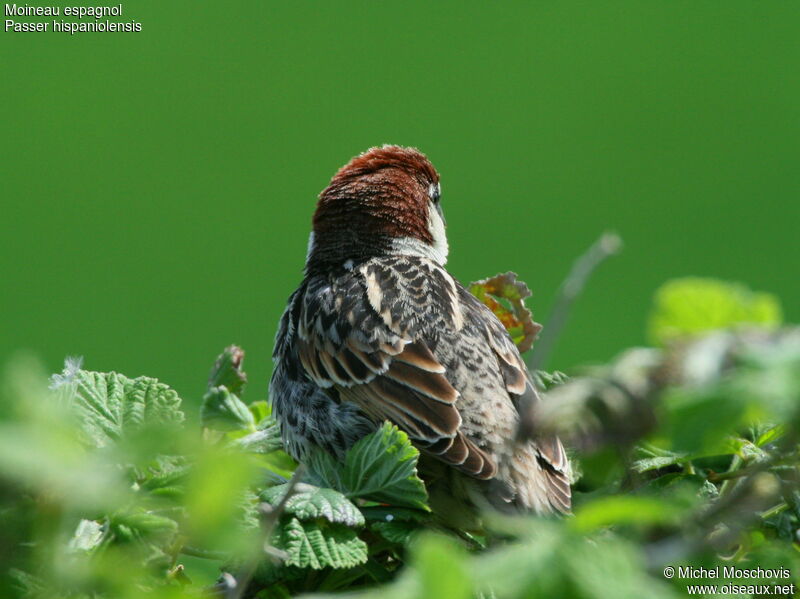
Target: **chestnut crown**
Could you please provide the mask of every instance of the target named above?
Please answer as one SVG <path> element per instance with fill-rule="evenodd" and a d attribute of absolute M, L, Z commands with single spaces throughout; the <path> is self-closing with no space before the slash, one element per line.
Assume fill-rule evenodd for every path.
<path fill-rule="evenodd" d="M 441 208 L 439 175 L 427 157 L 415 148 L 387 145 L 373 148 L 351 160 L 334 175 L 329 185 L 320 194 L 313 220 L 313 232 L 310 240 L 306 269 L 342 264 L 351 260 L 355 262 L 378 255 L 400 253 L 422 255 L 444 264 L 447 254 L 447 245 Z"/>

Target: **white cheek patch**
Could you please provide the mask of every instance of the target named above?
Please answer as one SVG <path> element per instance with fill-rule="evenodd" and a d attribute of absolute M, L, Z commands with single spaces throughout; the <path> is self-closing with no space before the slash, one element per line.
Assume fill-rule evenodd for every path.
<path fill-rule="evenodd" d="M 433 245 L 432 250 L 440 258 L 435 260 L 440 264 L 446 264 L 449 248 L 444 223 L 438 211 L 433 206 L 429 206 L 429 211 L 428 228 L 433 240 Z"/>

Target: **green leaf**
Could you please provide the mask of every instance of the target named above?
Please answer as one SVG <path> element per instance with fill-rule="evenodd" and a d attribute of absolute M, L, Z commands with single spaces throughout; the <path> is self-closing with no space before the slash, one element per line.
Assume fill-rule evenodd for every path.
<path fill-rule="evenodd" d="M 675 522 L 680 513 L 672 504 L 656 498 L 650 497 L 622 496 L 604 497 L 583 505 L 580 509 L 576 510 L 574 518 L 570 521 L 570 525 L 576 530 L 585 533 L 606 526 L 618 524 L 663 524 Z"/>
<path fill-rule="evenodd" d="M 746 439 L 737 437 L 731 437 L 729 441 L 730 452 L 737 454 L 744 460 L 747 461 L 763 459 L 767 457 L 767 453 L 757 445 Z"/>
<path fill-rule="evenodd" d="M 520 352 L 524 352 L 530 349 L 536 336 L 541 329 L 541 325 L 533 321 L 532 313 L 525 305 L 524 300 L 531 295 L 531 291 L 524 282 L 517 280 L 517 275 L 512 272 L 507 272 L 468 284 L 469 291 L 483 303 L 492 310 L 504 326 L 516 344 Z"/>
<path fill-rule="evenodd" d="M 740 357 L 742 364 L 731 377 L 731 392 L 743 395 L 752 413 L 757 413 L 760 421 L 765 422 L 779 423 L 793 420 L 798 417 L 797 407 L 800 396 L 800 333 L 787 328 L 782 335 L 773 336 L 774 341 L 767 347 L 755 342 L 744 348 Z"/>
<path fill-rule="evenodd" d="M 304 462 L 308 469 L 309 473 L 309 479 L 320 486 L 333 488 L 343 493 L 348 496 L 351 496 L 342 481 L 342 474 L 344 465 L 328 453 L 320 449 L 315 448 L 309 451 L 305 457 Z"/>
<path fill-rule="evenodd" d="M 87 552 L 92 550 L 99 544 L 103 537 L 103 525 L 93 520 L 82 519 L 78 525 L 76 530 L 73 536 L 70 540 L 68 544 L 69 549 L 75 551 L 83 551 Z"/>
<path fill-rule="evenodd" d="M 713 387 L 700 389 L 682 388 L 674 388 L 665 394 L 662 405 L 665 411 L 664 431 L 670 440 L 671 449 L 677 452 L 689 454 L 693 457 L 732 453 L 731 435 L 746 422 L 746 400 L 741 394 L 726 392 L 724 388 Z"/>
<path fill-rule="evenodd" d="M 10 568 L 7 572 L 9 579 L 13 581 L 13 585 L 19 596 L 27 598 L 30 597 L 43 597 L 49 589 L 43 579 L 27 572 L 16 568 Z"/>
<path fill-rule="evenodd" d="M 204 427 L 222 431 L 255 430 L 255 419 L 247 405 L 243 402 L 225 386 L 211 387 L 204 396 L 200 412 L 201 422 Z"/>
<path fill-rule="evenodd" d="M 145 536 L 157 538 L 163 540 L 171 539 L 178 530 L 178 524 L 170 518 L 147 512 L 117 513 L 112 518 L 111 527 L 116 530 L 122 528 L 135 534 Z"/>
<path fill-rule="evenodd" d="M 645 458 L 637 460 L 632 464 L 632 469 L 639 473 L 643 473 L 648 471 L 655 470 L 670 466 L 679 464 L 681 460 L 674 457 L 664 456 L 655 456 L 657 457 Z"/>
<path fill-rule="evenodd" d="M 280 428 L 277 423 L 268 421 L 262 421 L 261 425 L 268 423 L 266 427 L 235 440 L 235 444 L 242 450 L 253 453 L 266 454 L 283 448 L 283 444 L 280 433 Z"/>
<path fill-rule="evenodd" d="M 252 519 L 256 495 L 250 490 L 257 478 L 257 465 L 250 456 L 238 451 L 231 451 L 217 445 L 196 456 L 187 478 L 184 505 L 192 533 L 192 543 L 223 551 L 237 551 L 247 546 L 252 540 L 252 529 L 243 535 L 242 523 L 251 524 L 258 519 Z"/>
<path fill-rule="evenodd" d="M 687 461 L 688 457 L 685 453 L 677 453 L 647 445 L 638 447 L 639 455 L 645 456 L 634 461 L 631 468 L 638 473 L 642 473 L 675 465 L 682 465 Z"/>
<path fill-rule="evenodd" d="M 267 401 L 260 400 L 250 403 L 248 406 L 259 428 L 263 428 L 267 425 L 262 425 L 263 421 L 269 419 L 269 422 L 276 422 L 271 419 L 271 408 Z"/>
<path fill-rule="evenodd" d="M 426 535 L 414 545 L 414 565 L 419 574 L 424 597 L 447 597 L 453 599 L 466 599 L 473 596 L 473 588 L 472 573 L 467 565 L 465 552 L 450 539 L 437 535 Z"/>
<path fill-rule="evenodd" d="M 208 386 L 209 390 L 222 386 L 226 388 L 234 395 L 241 396 L 248 378 L 242 369 L 242 365 L 245 354 L 243 350 L 237 346 L 231 345 L 224 350 L 218 357 L 213 367 L 209 377 Z"/>
<path fill-rule="evenodd" d="M 400 520 L 418 523 L 427 522 L 431 519 L 431 514 L 414 509 L 393 506 L 373 505 L 367 505 L 360 508 L 367 522 L 388 522 Z"/>
<path fill-rule="evenodd" d="M 543 390 L 548 390 L 554 387 L 562 384 L 568 381 L 569 377 L 564 373 L 560 371 L 553 371 L 552 373 L 542 370 L 536 370 L 530 373 L 537 388 Z"/>
<path fill-rule="evenodd" d="M 762 432 L 758 436 L 755 443 L 758 447 L 763 447 L 778 440 L 785 434 L 786 430 L 782 424 L 777 426 L 769 426 Z"/>
<path fill-rule="evenodd" d="M 324 485 L 338 490 L 351 498 L 356 497 L 397 506 L 428 510 L 426 489 L 416 470 L 419 453 L 409 441 L 407 435 L 392 424 L 385 423 L 379 430 L 358 441 L 347 453 L 343 465 L 321 451 L 312 452 L 308 465 L 312 472 L 323 481 Z"/>
<path fill-rule="evenodd" d="M 285 505 L 285 512 L 293 515 L 302 520 L 310 520 L 323 518 L 333 523 L 339 523 L 351 526 L 364 526 L 364 517 L 357 507 L 343 495 L 337 491 L 329 488 L 321 488 L 300 482 L 295 488 L 295 492 L 287 501 Z M 261 498 L 271 504 L 276 506 L 282 498 L 288 487 L 288 483 L 266 489 L 261 494 Z"/>
<path fill-rule="evenodd" d="M 158 495 L 174 497 L 179 497 L 184 494 L 187 477 L 190 470 L 190 466 L 184 456 L 159 456 L 137 476 L 137 483 L 140 489 Z"/>
<path fill-rule="evenodd" d="M 305 568 L 321 569 L 326 567 L 341 568 L 350 568 L 366 562 L 368 556 L 366 543 L 358 538 L 356 531 L 340 524 L 327 524 L 323 521 L 304 522 L 294 517 L 280 527 L 276 546 L 288 554 L 285 564 Z"/>
<path fill-rule="evenodd" d="M 685 586 L 676 594 L 662 576 L 650 576 L 645 565 L 645 553 L 641 547 L 615 536 L 608 536 L 592 542 L 582 539 L 561 546 L 557 561 L 552 564 L 553 569 L 560 571 L 561 577 L 556 579 L 556 584 L 544 593 L 540 591 L 537 581 L 525 596 L 535 596 L 550 597 L 561 596 L 561 588 L 574 589 L 568 596 L 586 599 L 622 598 L 673 599 L 686 597 Z"/>
<path fill-rule="evenodd" d="M 272 451 L 268 453 L 257 453 L 256 455 L 258 464 L 269 473 L 268 475 L 270 479 L 278 478 L 283 480 L 290 478 L 297 467 L 297 463 L 287 454 L 283 451 Z"/>
<path fill-rule="evenodd" d="M 719 495 L 719 490 L 714 484 L 707 480 L 704 480 L 701 487 L 699 493 L 701 497 L 709 499 L 716 499 Z"/>
<path fill-rule="evenodd" d="M 673 340 L 713 330 L 730 328 L 740 325 L 754 325 L 770 329 L 776 328 L 782 321 L 782 312 L 779 300 L 771 294 L 754 292 L 740 284 L 705 278 L 688 277 L 669 281 L 657 290 L 649 319 L 649 335 L 653 343 L 663 345 Z"/>
<path fill-rule="evenodd" d="M 396 520 L 391 521 L 377 522 L 371 524 L 370 529 L 376 532 L 389 542 L 399 544 L 405 544 L 418 527 L 408 521 Z"/>
<path fill-rule="evenodd" d="M 173 389 L 155 379 L 147 377 L 131 379 L 114 372 L 104 373 L 81 370 L 74 375 L 75 389 L 72 398 L 74 408 L 78 413 L 81 427 L 88 443 L 97 447 L 105 447 L 122 438 L 124 434 L 154 424 L 175 424 L 184 422 L 184 415 L 180 409 L 181 400 Z"/>

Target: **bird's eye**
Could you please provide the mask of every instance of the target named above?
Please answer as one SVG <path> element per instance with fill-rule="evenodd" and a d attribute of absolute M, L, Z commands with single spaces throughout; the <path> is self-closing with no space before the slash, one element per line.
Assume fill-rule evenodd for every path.
<path fill-rule="evenodd" d="M 429 187 L 429 195 L 433 203 L 437 205 L 440 200 L 441 192 L 441 187 L 439 183 L 431 183 Z"/>

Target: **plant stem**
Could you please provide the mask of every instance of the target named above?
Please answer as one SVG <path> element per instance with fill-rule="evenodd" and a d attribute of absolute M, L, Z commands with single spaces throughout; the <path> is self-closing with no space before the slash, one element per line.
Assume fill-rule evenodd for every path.
<path fill-rule="evenodd" d="M 277 505 L 273 507 L 262 503 L 261 535 L 259 545 L 263 548 L 261 552 L 255 552 L 248 562 L 242 568 L 235 579 L 235 584 L 228 587 L 225 593 L 226 599 L 242 599 L 261 559 L 268 553 L 270 536 L 285 509 L 287 503 L 293 494 L 304 473 L 304 467 L 300 464 L 289 481 L 285 493 Z"/>
<path fill-rule="evenodd" d="M 766 519 L 780 513 L 784 511 L 789 507 L 786 502 L 782 502 L 765 511 L 760 513 L 760 517 L 763 519 Z"/>
<path fill-rule="evenodd" d="M 191 546 L 185 545 L 180 548 L 180 553 L 189 556 L 212 560 L 223 561 L 229 558 L 230 556 L 224 552 L 204 549 Z"/>
<path fill-rule="evenodd" d="M 534 345 L 533 351 L 529 363 L 529 370 L 534 371 L 540 369 L 545 365 L 554 345 L 562 330 L 569 315 L 572 304 L 582 291 L 589 277 L 599 265 L 609 257 L 619 252 L 622 245 L 621 239 L 617 234 L 610 232 L 604 232 L 596 242 L 582 255 L 575 261 L 567 277 L 562 284 L 552 312 L 539 338 Z"/>

